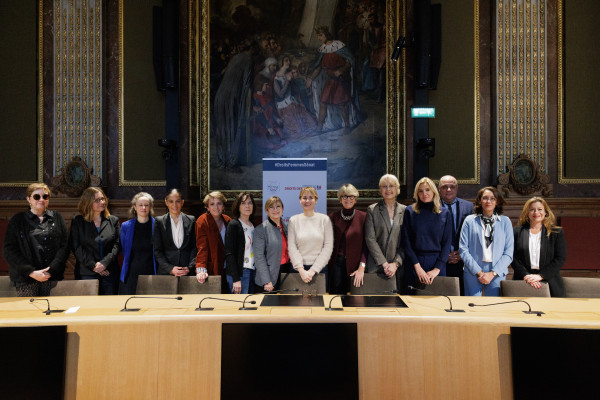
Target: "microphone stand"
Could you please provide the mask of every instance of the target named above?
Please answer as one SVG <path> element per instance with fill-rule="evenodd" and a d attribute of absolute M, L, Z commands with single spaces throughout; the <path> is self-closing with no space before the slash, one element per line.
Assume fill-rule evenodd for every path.
<path fill-rule="evenodd" d="M 119 310 L 122 312 L 135 312 L 140 311 L 141 308 L 127 308 L 128 301 L 134 298 L 144 298 L 165 299 L 180 300 L 184 299 L 180 296 L 176 297 L 168 297 L 148 296 L 133 296 L 127 299 L 123 309 Z"/>
<path fill-rule="evenodd" d="M 52 313 L 58 313 L 66 311 L 61 309 L 57 309 L 51 310 L 50 308 L 50 304 L 48 299 L 44 298 L 36 299 L 38 300 L 45 300 L 47 303 L 47 310 L 42 312 L 45 313 L 43 314 L 49 315 Z M 30 301 L 32 303 L 37 300 L 33 298 L 31 298 Z"/>
<path fill-rule="evenodd" d="M 444 309 L 444 311 L 449 312 L 465 312 L 465 310 L 461 309 L 454 309 L 453 306 L 452 302 L 449 296 L 445 295 L 438 295 L 448 299 L 450 306 L 450 308 L 448 309 Z M 412 290 L 419 291 L 423 291 L 424 289 L 417 288 L 409 285 L 408 288 Z"/>
<path fill-rule="evenodd" d="M 522 311 L 523 313 L 528 314 L 532 314 L 536 315 L 540 317 L 544 314 L 546 314 L 542 311 L 532 311 L 531 307 L 529 303 L 523 300 L 511 300 L 513 301 L 500 302 L 480 305 L 472 303 L 468 303 L 469 307 L 479 307 L 490 306 L 506 304 L 513 303 L 521 302 L 526 304 L 528 306 L 528 310 L 526 311 Z"/>
<path fill-rule="evenodd" d="M 291 291 L 294 292 L 298 292 L 299 290 L 298 288 L 294 288 L 292 289 L 282 289 L 274 291 L 263 293 L 250 294 L 246 296 L 243 302 L 242 307 L 238 309 L 241 310 L 257 310 L 257 307 L 246 307 L 245 304 L 246 301 L 249 297 L 261 294 L 266 295 L 276 294 L 278 293 Z M 253 301 L 255 302 L 251 302 L 251 304 L 255 304 L 257 302 Z"/>
<path fill-rule="evenodd" d="M 200 302 L 198 308 L 195 309 L 195 311 L 210 311 L 214 310 L 214 307 L 208 307 L 202 308 L 201 304 L 204 300 L 209 299 L 225 301 L 240 303 L 243 303 L 243 301 L 237 300 L 220 298 L 212 297 L 204 297 Z M 257 302 L 253 300 L 248 303 L 252 304 L 254 304 Z"/>
<path fill-rule="evenodd" d="M 332 308 L 331 305 L 334 298 L 339 297 L 341 298 L 346 296 L 347 295 L 339 294 L 338 295 L 334 295 L 330 300 L 329 305 L 327 308 L 324 309 L 327 311 L 342 311 L 344 310 L 342 306 L 342 308 Z"/>

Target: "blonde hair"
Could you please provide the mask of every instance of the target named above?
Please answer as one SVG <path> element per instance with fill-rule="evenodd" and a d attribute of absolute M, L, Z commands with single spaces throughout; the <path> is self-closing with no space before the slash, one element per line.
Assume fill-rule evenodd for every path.
<path fill-rule="evenodd" d="M 219 199 L 224 206 L 228 200 L 225 197 L 221 192 L 217 191 L 212 191 L 214 192 L 209 193 L 205 196 L 203 200 L 203 203 L 207 208 L 211 199 L 212 198 Z"/>
<path fill-rule="evenodd" d="M 50 195 L 50 190 L 48 186 L 44 183 L 32 183 L 27 187 L 26 191 L 26 195 L 27 197 L 31 197 L 32 193 L 38 189 L 42 189 Z"/>
<path fill-rule="evenodd" d="M 132 198 L 131 203 L 131 207 L 129 211 L 129 217 L 132 218 L 136 217 L 137 215 L 135 208 L 137 201 L 141 198 L 147 198 L 150 204 L 150 216 L 154 216 L 153 202 L 154 200 L 152 196 L 148 193 L 144 192 L 139 192 Z"/>
<path fill-rule="evenodd" d="M 398 189 L 399 192 L 400 184 L 398 179 L 395 175 L 389 174 L 385 174 L 380 178 L 379 182 L 379 186 L 380 188 L 387 183 L 390 183 Z"/>
<path fill-rule="evenodd" d="M 108 210 L 108 199 L 104 192 L 100 188 L 94 187 L 89 187 L 85 189 L 81 197 L 78 205 L 78 209 L 80 213 L 83 217 L 85 221 L 89 222 L 93 222 L 94 213 L 92 208 L 95 201 L 95 197 L 96 193 L 100 193 L 104 197 L 105 201 L 105 209 L 101 214 L 104 218 L 108 218 L 110 214 Z"/>
<path fill-rule="evenodd" d="M 299 195 L 299 199 L 301 199 L 304 194 L 307 193 L 311 195 L 317 200 L 318 200 L 318 195 L 316 189 L 312 187 L 308 187 L 308 186 L 302 188 Z"/>
<path fill-rule="evenodd" d="M 341 201 L 343 196 L 353 196 L 357 198 L 359 197 L 359 191 L 351 184 L 343 184 L 339 189 L 337 194 L 339 202 L 340 201 Z"/>
<path fill-rule="evenodd" d="M 282 201 L 278 196 L 273 196 L 269 198 L 268 198 L 265 203 L 265 211 L 269 211 L 267 210 L 273 205 L 279 203 L 281 206 L 283 211 L 284 207 Z"/>
<path fill-rule="evenodd" d="M 530 226 L 529 216 L 528 216 L 530 207 L 533 203 L 540 202 L 544 208 L 546 214 L 544 219 L 542 223 L 546 229 L 548 238 L 552 232 L 558 232 L 560 227 L 556 225 L 556 218 L 546 201 L 540 197 L 533 197 L 528 199 L 524 205 L 523 209 L 518 221 L 518 226 Z"/>
<path fill-rule="evenodd" d="M 415 201 L 412 206 L 414 211 L 418 214 L 420 213 L 419 200 L 418 194 L 420 186 L 423 184 L 427 184 L 429 188 L 430 188 L 434 195 L 433 200 L 433 212 L 437 213 L 441 213 L 441 205 L 439 193 L 434 182 L 428 177 L 421 178 L 416 184 L 414 191 L 413 198 Z"/>

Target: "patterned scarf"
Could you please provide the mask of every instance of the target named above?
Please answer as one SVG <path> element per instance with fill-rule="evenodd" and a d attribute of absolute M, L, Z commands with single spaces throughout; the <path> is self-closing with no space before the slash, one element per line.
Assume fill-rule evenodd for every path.
<path fill-rule="evenodd" d="M 478 214 L 484 224 L 484 236 L 485 240 L 486 248 L 490 246 L 493 241 L 493 235 L 495 222 L 500 218 L 498 216 L 495 212 L 490 218 L 486 217 L 482 214 Z"/>

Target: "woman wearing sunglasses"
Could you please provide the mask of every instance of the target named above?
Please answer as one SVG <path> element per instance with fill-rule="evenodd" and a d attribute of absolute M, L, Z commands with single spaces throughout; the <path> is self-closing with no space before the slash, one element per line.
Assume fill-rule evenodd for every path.
<path fill-rule="evenodd" d="M 13 216 L 8 225 L 4 242 L 4 256 L 9 265 L 11 283 L 16 286 L 17 295 L 24 297 L 48 296 L 50 292 L 50 282 L 62 280 L 66 261 L 69 252 L 68 245 L 68 233 L 63 217 L 56 211 L 48 210 L 50 191 L 47 185 L 40 183 L 33 183 L 27 188 L 26 197 L 30 208 Z"/>

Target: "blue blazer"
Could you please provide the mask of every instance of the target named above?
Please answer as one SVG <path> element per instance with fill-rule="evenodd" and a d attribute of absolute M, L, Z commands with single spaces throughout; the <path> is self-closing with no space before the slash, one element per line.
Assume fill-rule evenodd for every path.
<path fill-rule="evenodd" d="M 122 253 L 124 258 L 123 261 L 120 278 L 121 282 L 125 282 L 129 266 L 130 259 L 135 227 L 136 217 L 131 219 L 121 224 L 121 233 L 120 231 Z M 155 276 L 157 269 L 157 265 L 153 250 L 153 258 Z M 154 234 L 155 219 L 150 216 L 152 225 L 152 234 Z"/>
<path fill-rule="evenodd" d="M 460 239 L 459 252 L 464 264 L 465 268 L 471 275 L 476 275 L 481 269 L 483 254 L 483 228 L 481 223 L 481 219 L 478 215 L 472 214 L 465 219 L 461 232 Z M 513 258 L 514 238 L 512 224 L 508 217 L 501 215 L 494 227 L 492 247 L 492 269 L 503 280 L 508 273 L 508 267 L 511 263 Z"/>
<path fill-rule="evenodd" d="M 474 208 L 473 203 L 459 198 L 457 196 L 456 200 L 457 204 L 456 210 L 457 208 L 458 215 L 456 219 L 458 220 L 458 225 L 456 228 L 456 232 L 452 232 L 452 236 L 451 245 L 454 250 L 459 250 L 460 235 L 461 229 L 465 219 L 469 215 L 473 214 Z M 442 203 L 443 207 L 448 209 L 449 208 L 443 201 Z"/>

